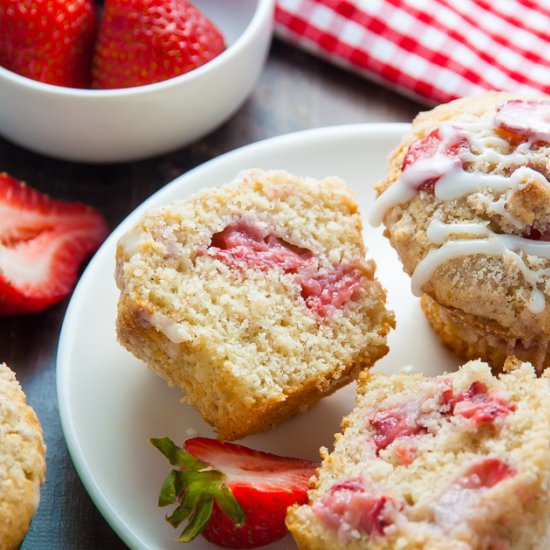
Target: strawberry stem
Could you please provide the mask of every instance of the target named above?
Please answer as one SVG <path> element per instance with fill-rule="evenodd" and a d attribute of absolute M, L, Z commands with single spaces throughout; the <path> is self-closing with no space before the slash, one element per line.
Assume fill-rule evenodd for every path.
<path fill-rule="evenodd" d="M 148 441 L 155 447 L 168 459 L 171 465 L 184 469 L 200 469 L 208 466 L 207 464 L 197 459 L 181 448 L 175 445 L 175 443 L 167 437 L 161 438 L 152 438 Z"/>
<path fill-rule="evenodd" d="M 188 542 L 194 539 L 206 526 L 212 514 L 214 503 L 239 527 L 245 522 L 245 515 L 240 505 L 229 488 L 225 484 L 226 476 L 221 471 L 214 469 L 207 463 L 196 458 L 188 452 L 176 446 L 168 437 L 157 439 L 152 437 L 149 442 L 161 452 L 176 469 L 172 469 L 164 481 L 159 494 L 158 503 L 160 507 L 180 502 L 172 514 L 166 516 L 166 521 L 176 528 L 188 518 L 188 523 L 177 540 L 181 542 Z"/>
<path fill-rule="evenodd" d="M 174 511 L 171 516 L 166 516 L 166 520 L 175 528 L 176 528 L 186 519 L 191 515 L 192 509 L 188 502 L 182 502 Z"/>
<path fill-rule="evenodd" d="M 177 501 L 177 497 L 179 493 L 176 488 L 176 479 L 178 476 L 179 471 L 171 470 L 162 485 L 159 496 L 158 502 L 158 506 L 161 507 L 171 504 L 175 503 Z"/>
<path fill-rule="evenodd" d="M 200 534 L 210 519 L 213 509 L 213 498 L 209 495 L 201 495 L 196 502 L 194 506 L 193 512 L 190 517 L 189 522 L 177 540 L 180 542 L 190 542 Z"/>

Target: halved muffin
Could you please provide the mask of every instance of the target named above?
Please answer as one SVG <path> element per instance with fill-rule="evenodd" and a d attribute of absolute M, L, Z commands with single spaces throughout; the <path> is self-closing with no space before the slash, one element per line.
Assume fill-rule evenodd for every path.
<path fill-rule="evenodd" d="M 387 352 L 386 335 L 395 321 L 385 307 L 385 293 L 374 277 L 375 264 L 365 258 L 361 221 L 354 195 L 341 180 L 300 178 L 283 171 L 252 170 L 241 173 L 233 182 L 147 213 L 121 241 L 117 251 L 117 280 L 121 293 L 118 308 L 117 330 L 120 342 L 164 379 L 180 387 L 221 439 L 236 439 L 268 428 L 305 409 L 354 378 Z"/>
<path fill-rule="evenodd" d="M 342 423 L 343 433 L 337 436 L 333 453 L 323 450 L 324 460 L 313 481 L 308 504 L 291 508 L 287 516 L 287 525 L 302 550 L 433 550 L 523 550 L 548 547 L 547 531 L 550 517 L 550 384 L 547 377 L 537 378 L 531 365 L 512 359 L 505 366 L 506 372 L 496 379 L 487 365 L 479 361 L 469 362 L 456 372 L 431 378 L 418 374 L 383 375 L 366 372 L 361 376 L 355 409 Z"/>

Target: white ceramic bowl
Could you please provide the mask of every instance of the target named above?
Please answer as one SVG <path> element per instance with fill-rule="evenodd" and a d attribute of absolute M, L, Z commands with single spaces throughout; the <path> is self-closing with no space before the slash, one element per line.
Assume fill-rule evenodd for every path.
<path fill-rule="evenodd" d="M 55 86 L 34 81 L 0 67 L 0 135 L 33 151 L 68 160 L 91 162 L 116 162 L 140 159 L 167 152 L 186 145 L 217 127 L 236 111 L 250 93 L 259 75 L 266 57 L 272 35 L 274 0 L 194 0 L 195 4 L 218 26 L 227 41 L 227 50 L 207 64 L 181 76 L 150 85 L 116 90 L 81 90 Z"/>

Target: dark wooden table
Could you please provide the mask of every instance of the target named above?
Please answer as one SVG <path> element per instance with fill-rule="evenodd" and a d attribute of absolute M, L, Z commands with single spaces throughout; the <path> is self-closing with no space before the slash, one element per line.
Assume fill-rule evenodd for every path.
<path fill-rule="evenodd" d="M 86 202 L 95 206 L 105 215 L 112 229 L 147 197 L 180 174 L 218 155 L 254 141 L 304 129 L 337 124 L 410 120 L 422 106 L 279 42 L 274 42 L 264 71 L 254 93 L 237 114 L 218 130 L 193 145 L 170 154 L 141 162 L 101 166 L 63 162 L 36 155 L 0 139 L 0 171 L 5 171 L 54 197 Z M 43 426 L 47 445 L 47 480 L 42 490 L 40 507 L 22 547 L 26 550 L 59 550 L 124 549 L 124 545 L 99 513 L 85 491 L 76 473 L 66 447 L 59 418 L 56 391 L 56 347 L 68 299 L 43 313 L 29 316 L 0 319 L 0 361 L 5 361 L 14 369 Z"/>

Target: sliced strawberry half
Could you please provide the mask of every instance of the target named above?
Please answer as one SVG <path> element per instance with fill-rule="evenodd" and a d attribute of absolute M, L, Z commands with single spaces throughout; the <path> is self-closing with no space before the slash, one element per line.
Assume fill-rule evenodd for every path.
<path fill-rule="evenodd" d="M 201 533 L 208 540 L 220 546 L 231 548 L 253 548 L 274 542 L 286 534 L 285 519 L 287 507 L 295 503 L 304 503 L 307 499 L 308 482 L 319 464 L 305 460 L 280 456 L 258 451 L 239 445 L 206 438 L 198 437 L 187 440 L 180 449 L 169 438 L 151 439 L 151 443 L 168 458 L 170 464 L 176 467 L 170 473 L 163 484 L 158 501 L 159 506 L 179 503 L 174 512 L 165 519 L 175 527 L 188 519 L 188 524 L 177 540 L 188 543 Z"/>
<path fill-rule="evenodd" d="M 107 224 L 99 213 L 86 205 L 51 199 L 5 173 L 0 173 L 0 315 L 22 314 L 40 311 L 68 295 L 74 286 L 81 263 L 101 244 L 108 232 Z"/>

